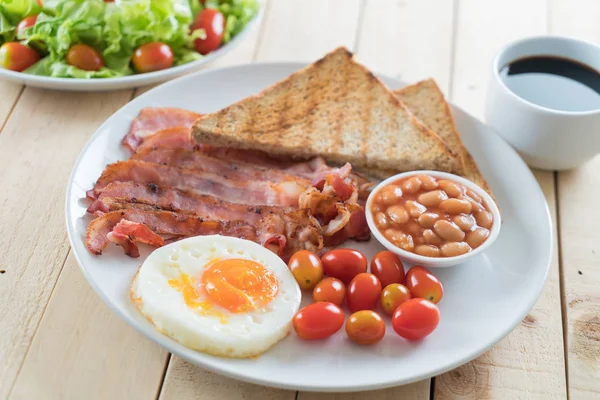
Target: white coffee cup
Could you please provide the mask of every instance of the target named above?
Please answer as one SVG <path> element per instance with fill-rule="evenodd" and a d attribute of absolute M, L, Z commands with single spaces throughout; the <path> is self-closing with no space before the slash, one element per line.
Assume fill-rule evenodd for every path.
<path fill-rule="evenodd" d="M 500 76 L 501 69 L 513 61 L 528 57 L 545 55 L 566 58 L 579 62 L 600 71 L 600 47 L 591 43 L 575 39 L 555 36 L 542 36 L 528 38 L 514 42 L 505 47 L 495 58 L 492 65 L 492 74 L 488 90 L 485 113 L 486 121 L 517 150 L 529 165 L 536 168 L 552 170 L 564 170 L 577 167 L 600 153 L 600 108 L 589 111 L 566 111 L 543 107 L 520 97 L 508 88 Z"/>

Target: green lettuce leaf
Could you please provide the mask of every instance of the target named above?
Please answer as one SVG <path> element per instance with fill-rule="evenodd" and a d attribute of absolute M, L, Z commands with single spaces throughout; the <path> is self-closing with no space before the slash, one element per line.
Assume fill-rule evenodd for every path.
<path fill-rule="evenodd" d="M 260 6 L 256 0 L 222 0 L 220 1 L 207 1 L 205 6 L 213 8 L 218 8 L 221 13 L 225 16 L 226 22 L 223 43 L 225 44 L 231 41 L 231 39 L 241 32 L 244 28 L 257 13 Z"/>
<path fill-rule="evenodd" d="M 0 0 L 0 45 L 6 42 L 15 40 L 16 31 L 16 27 L 22 19 L 30 15 L 38 14 L 41 10 L 41 9 L 35 0 Z"/>
<path fill-rule="evenodd" d="M 40 51 L 45 57 L 25 72 L 31 74 L 56 77 L 85 78 L 101 78 L 114 77 L 132 74 L 131 59 L 136 48 L 150 42 L 163 42 L 170 46 L 174 55 L 174 64 L 179 65 L 203 58 L 194 48 L 193 40 L 205 34 L 201 30 L 190 32 L 190 27 L 195 15 L 204 8 L 199 0 L 118 0 L 108 3 L 101 0 L 45 0 L 43 12 L 38 15 L 37 23 L 31 28 L 20 34 L 18 39 Z M 224 43 L 229 42 L 233 36 L 239 33 L 257 12 L 259 6 L 256 0 L 213 0 L 212 5 L 223 13 L 226 19 Z M 99 71 L 83 71 L 65 63 L 66 55 L 70 47 L 78 42 L 93 46 L 103 57 L 106 67 Z M 0 28 L 0 40 L 14 40 L 14 21 L 5 10 L 9 0 L 0 0 Z M 20 16 L 41 11 L 34 0 L 11 0 L 11 17 L 18 8 Z M 207 1 L 206 7 L 210 7 L 211 1 Z"/>

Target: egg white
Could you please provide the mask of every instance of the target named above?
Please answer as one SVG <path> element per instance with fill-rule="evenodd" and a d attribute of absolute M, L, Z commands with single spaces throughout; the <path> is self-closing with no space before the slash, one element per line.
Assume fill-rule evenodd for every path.
<path fill-rule="evenodd" d="M 299 307 L 301 299 L 301 292 L 293 276 L 284 262 L 274 253 L 251 241 L 217 235 L 188 238 L 157 249 L 142 264 L 131 285 L 130 295 L 140 312 L 161 332 L 169 336 L 188 348 L 208 353 L 213 355 L 239 358 L 255 356 L 264 352 L 283 338 L 290 332 L 292 319 Z M 228 258 L 238 258 L 256 261 L 269 270 L 277 277 L 279 288 L 275 298 L 263 307 L 258 307 L 250 312 L 233 313 L 226 309 L 214 304 L 206 313 L 187 306 L 182 294 L 167 282 L 172 279 L 178 279 L 184 272 L 197 282 L 211 261 Z M 199 299 L 206 300 L 206 296 L 201 289 Z"/>

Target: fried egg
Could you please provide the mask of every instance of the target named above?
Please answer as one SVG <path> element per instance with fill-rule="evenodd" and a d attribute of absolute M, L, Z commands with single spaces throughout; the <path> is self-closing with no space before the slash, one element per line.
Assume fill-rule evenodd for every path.
<path fill-rule="evenodd" d="M 291 328 L 291 321 L 300 306 L 301 292 L 286 264 L 274 253 L 251 241 L 230 237 L 214 235 L 188 238 L 157 249 L 145 260 L 132 282 L 130 294 L 139 311 L 161 332 L 169 336 L 188 348 L 219 356 L 236 357 L 249 357 L 261 354 L 286 336 Z"/>

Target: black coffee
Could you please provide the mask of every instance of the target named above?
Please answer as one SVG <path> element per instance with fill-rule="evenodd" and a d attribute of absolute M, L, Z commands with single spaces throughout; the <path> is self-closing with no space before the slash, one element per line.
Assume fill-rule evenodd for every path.
<path fill-rule="evenodd" d="M 535 56 L 516 60 L 503 67 L 500 72 L 501 78 L 509 89 L 524 99 L 541 106 L 553 109 L 567 111 L 587 111 L 600 109 L 600 72 L 586 65 L 570 59 L 550 56 Z"/>

